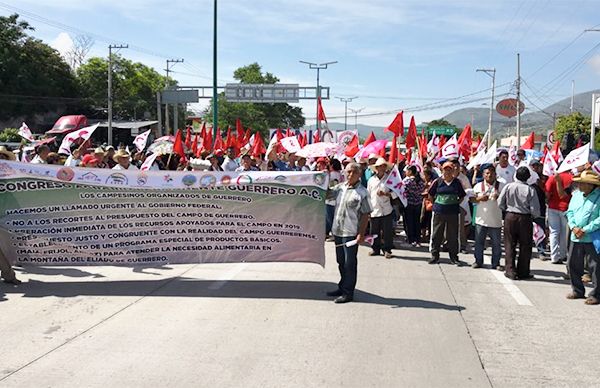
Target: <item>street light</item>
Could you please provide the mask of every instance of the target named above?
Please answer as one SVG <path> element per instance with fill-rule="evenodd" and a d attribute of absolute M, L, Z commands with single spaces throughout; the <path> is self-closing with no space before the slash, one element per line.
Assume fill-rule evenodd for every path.
<path fill-rule="evenodd" d="M 365 107 L 363 107 L 359 109 L 354 109 L 350 108 L 349 110 L 353 113 L 355 114 L 355 129 L 357 129 L 357 117 L 358 113 L 359 113 L 365 109 Z"/>
<path fill-rule="evenodd" d="M 488 145 L 487 143 L 488 148 L 491 147 L 492 137 L 492 119 L 494 102 L 495 82 L 495 78 L 496 68 L 490 69 L 477 69 L 476 72 L 483 72 L 492 78 L 491 99 L 489 114 L 488 133 Z"/>
<path fill-rule="evenodd" d="M 320 100 L 321 95 L 320 91 L 319 78 L 320 70 L 323 69 L 327 69 L 329 65 L 339 63 L 336 61 L 334 61 L 322 63 L 319 64 L 305 61 L 300 61 L 298 62 L 303 63 L 309 65 L 309 69 L 316 69 L 317 71 L 317 84 L 316 97 L 317 95 L 316 127 L 317 132 L 319 132 L 320 128 L 320 124 L 318 118 L 319 98 Z"/>
<path fill-rule="evenodd" d="M 344 129 L 346 132 L 347 128 L 347 110 L 348 110 L 347 106 L 348 102 L 353 102 L 351 101 L 358 98 L 358 96 L 354 96 L 354 97 L 343 98 L 341 97 L 337 97 L 340 101 L 345 103 L 345 114 Z"/>

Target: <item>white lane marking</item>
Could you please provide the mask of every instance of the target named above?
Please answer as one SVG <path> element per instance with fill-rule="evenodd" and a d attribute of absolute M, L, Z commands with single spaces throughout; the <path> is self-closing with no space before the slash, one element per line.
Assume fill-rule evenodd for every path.
<path fill-rule="evenodd" d="M 494 276 L 504 287 L 513 298 L 519 305 L 528 306 L 533 306 L 533 304 L 521 290 L 517 286 L 511 279 L 506 278 L 503 272 L 493 269 L 489 271 L 494 275 Z"/>
<path fill-rule="evenodd" d="M 213 290 L 217 290 L 223 287 L 227 282 L 231 280 L 248 266 L 248 263 L 239 263 L 228 271 L 221 275 L 218 280 L 212 283 L 208 287 L 208 289 Z"/>

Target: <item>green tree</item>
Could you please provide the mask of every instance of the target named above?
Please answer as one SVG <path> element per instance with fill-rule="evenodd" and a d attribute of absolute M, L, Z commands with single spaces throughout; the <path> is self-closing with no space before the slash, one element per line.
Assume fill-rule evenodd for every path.
<path fill-rule="evenodd" d="M 571 148 L 573 148 L 574 144 L 564 144 L 565 136 L 569 133 L 573 135 L 573 139 L 577 139 L 582 135 L 589 139 L 591 123 L 591 119 L 589 116 L 585 116 L 579 112 L 573 112 L 572 114 L 559 117 L 555 127 L 555 139 L 560 140 L 563 148 L 569 152 Z M 600 149 L 600 138 L 597 137 L 595 142 L 594 149 Z"/>
<path fill-rule="evenodd" d="M 0 16 L 0 107 L 0 119 L 8 119 L 26 115 L 32 115 L 52 110 L 65 111 L 76 109 L 81 103 L 77 81 L 69 66 L 55 49 L 28 35 L 34 28 L 24 21 L 20 21 L 17 13 L 7 17 Z"/>
<path fill-rule="evenodd" d="M 241 120 L 244 126 L 257 130 L 266 135 L 269 128 L 298 128 L 304 125 L 305 121 L 301 107 L 294 107 L 286 103 L 234 103 L 226 101 L 224 93 L 220 93 L 218 100 L 218 126 L 224 129 L 229 125 L 233 127 L 237 118 Z M 249 65 L 239 68 L 234 71 L 234 78 L 242 83 L 255 84 L 274 84 L 280 81 L 278 78 L 269 72 L 263 73 L 261 67 L 257 62 Z M 213 103 L 212 100 L 210 105 L 204 112 L 205 121 L 212 122 Z"/>
<path fill-rule="evenodd" d="M 444 119 L 435 119 L 437 120 L 433 120 L 427 124 L 429 129 L 429 127 L 450 127 L 456 129 L 454 130 L 458 129 L 457 127 L 446 120 Z"/>
<path fill-rule="evenodd" d="M 168 80 L 153 69 L 141 63 L 135 63 L 118 55 L 113 55 L 113 71 L 112 76 L 113 84 L 113 114 L 116 119 L 129 120 L 142 118 L 144 112 L 149 112 L 151 116 L 156 117 L 156 92 L 163 89 L 166 84 L 175 85 L 175 81 Z M 77 69 L 77 76 L 82 88 L 91 99 L 97 108 L 106 108 L 107 102 L 107 83 L 108 59 L 93 57 Z"/>
<path fill-rule="evenodd" d="M 4 130 L 0 132 L 0 142 L 21 142 L 22 140 L 21 136 L 19 134 L 19 130 L 16 128 L 5 128 Z"/>

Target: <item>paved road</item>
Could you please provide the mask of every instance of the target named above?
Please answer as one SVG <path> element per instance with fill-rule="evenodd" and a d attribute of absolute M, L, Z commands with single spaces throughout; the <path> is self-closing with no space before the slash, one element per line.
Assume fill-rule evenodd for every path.
<path fill-rule="evenodd" d="M 533 266 L 537 281 L 509 282 L 490 269 L 457 268 L 446 263 L 427 265 L 427 251 L 395 250 L 396 258 L 367 257 L 367 248 L 360 248 L 357 302 L 337 306 L 323 293 L 335 287 L 338 277 L 332 243 L 326 243 L 327 263 L 325 269 L 313 264 L 255 264 L 185 265 L 139 269 L 106 267 L 31 267 L 21 270 L 22 286 L 0 285 L 0 313 L 2 360 L 0 364 L 0 387 L 94 387 L 119 386 L 268 387 L 467 387 L 598 386 L 600 379 L 598 364 L 600 308 L 563 298 L 570 288 L 561 276 L 566 268 L 535 260 Z M 466 262 L 472 262 L 471 256 L 461 255 Z"/>

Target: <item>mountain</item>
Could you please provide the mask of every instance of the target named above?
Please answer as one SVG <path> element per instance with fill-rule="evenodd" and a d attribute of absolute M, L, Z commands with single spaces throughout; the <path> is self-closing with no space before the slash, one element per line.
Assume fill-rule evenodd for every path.
<path fill-rule="evenodd" d="M 566 98 L 544 108 L 541 111 L 532 105 L 524 97 L 525 111 L 530 113 L 521 114 L 521 128 L 525 131 L 533 131 L 539 133 L 545 133 L 553 127 L 553 113 L 557 117 L 570 114 L 570 98 Z M 463 127 L 473 119 L 473 128 L 483 133 L 488 128 L 489 112 L 489 108 L 464 108 L 452 112 L 443 118 L 459 128 Z M 508 118 L 500 115 L 494 110 L 492 118 L 492 123 L 495 133 L 502 135 L 510 133 L 514 133 L 516 126 L 516 117 Z M 573 109 L 580 112 L 585 115 L 591 115 L 591 102 L 593 93 L 600 94 L 600 90 L 595 90 L 577 94 L 574 97 Z"/>

